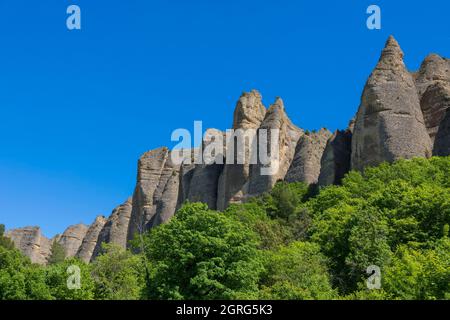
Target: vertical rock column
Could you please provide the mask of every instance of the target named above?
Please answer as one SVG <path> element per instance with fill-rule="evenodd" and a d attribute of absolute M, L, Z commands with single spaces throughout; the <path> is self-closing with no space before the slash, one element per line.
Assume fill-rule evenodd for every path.
<path fill-rule="evenodd" d="M 94 249 L 91 259 L 91 261 L 101 253 L 101 247 L 102 243 L 112 243 L 117 245 L 125 249 L 127 245 L 127 237 L 129 222 L 131 214 L 132 208 L 132 199 L 133 198 L 129 197 L 126 202 L 114 209 L 104 225 L 98 236 L 97 242 Z"/>
<path fill-rule="evenodd" d="M 351 163 L 352 169 L 361 170 L 368 166 L 375 166 L 384 161 L 391 162 L 401 158 L 424 157 L 431 157 L 431 141 L 425 126 L 415 85 L 411 74 L 407 71 L 403 62 L 403 53 L 395 39 L 391 36 L 387 42 L 377 65 L 367 82 L 363 92 L 361 102 L 356 119 L 352 141 L 352 150 Z"/>
<path fill-rule="evenodd" d="M 290 167 L 286 175 L 285 180 L 288 182 L 304 182 L 307 184 L 314 184 L 318 182 L 318 180 L 321 168 L 321 159 L 328 140 L 332 134 L 327 129 L 322 129 L 318 132 L 308 133 L 301 136 L 297 144 L 294 157 Z"/>
<path fill-rule="evenodd" d="M 258 154 L 258 163 L 250 165 L 250 176 L 248 196 L 256 196 L 268 191 L 280 180 L 284 179 L 293 159 L 297 143 L 299 139 L 302 135 L 303 131 L 294 125 L 286 115 L 284 105 L 281 98 L 277 98 L 275 102 L 269 109 L 258 131 L 266 130 L 267 134 L 267 150 L 270 160 L 269 164 L 262 163 Z M 271 142 L 272 138 L 271 135 L 272 133 L 271 129 L 278 129 L 279 136 L 275 138 L 278 143 L 278 150 L 273 151 L 278 153 L 278 161 L 271 153 L 272 146 Z M 270 167 L 277 169 L 271 174 L 263 174 L 262 169 L 267 169 Z M 262 140 L 258 132 L 258 140 Z M 261 147 L 258 144 L 258 149 Z"/>
<path fill-rule="evenodd" d="M 93 224 L 88 229 L 80 247 L 77 252 L 76 256 L 86 263 L 90 262 L 99 238 L 99 235 L 104 226 L 106 222 L 106 218 L 102 216 L 98 216 L 95 220 Z"/>
<path fill-rule="evenodd" d="M 227 207 L 229 203 L 240 202 L 248 191 L 248 185 L 250 173 L 249 154 L 251 146 L 248 144 L 245 145 L 245 162 L 242 164 L 237 164 L 237 147 L 233 138 L 233 141 L 227 141 L 227 144 L 234 143 L 234 156 L 233 164 L 225 164 L 222 173 L 219 178 L 218 185 L 217 210 L 223 210 Z M 258 91 L 254 90 L 243 94 L 238 101 L 234 112 L 233 125 L 233 130 L 242 130 L 243 135 L 250 130 L 257 130 L 264 118 L 266 113 L 266 109 L 262 103 L 262 97 Z"/>

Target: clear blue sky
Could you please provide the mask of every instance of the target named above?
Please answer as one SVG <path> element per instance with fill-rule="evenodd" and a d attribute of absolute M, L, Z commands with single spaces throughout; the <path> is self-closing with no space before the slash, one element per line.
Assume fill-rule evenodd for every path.
<path fill-rule="evenodd" d="M 344 128 L 357 109 L 362 89 L 389 34 L 396 37 L 405 52 L 408 67 L 415 70 L 427 53 L 435 52 L 450 58 L 450 4 L 448 0 L 407 1 L 401 0 L 284 1 L 280 0 L 170 0 L 107 0 L 48 0 L 42 1 L 0 0 L 0 222 L 11 228 L 29 225 L 40 225 L 48 236 L 61 232 L 69 225 L 80 222 L 91 223 L 97 214 L 109 215 L 112 209 L 132 194 L 135 182 L 137 158 L 145 151 L 164 145 L 171 146 L 170 135 L 175 128 L 192 128 L 194 120 L 202 120 L 205 127 L 224 129 L 231 125 L 234 106 L 241 92 L 254 88 L 260 91 L 267 107 L 278 95 L 284 99 L 287 111 L 294 123 L 303 128 Z M 376 3 L 382 8 L 382 31 L 369 31 L 366 27 L 366 7 Z M 71 4 L 80 5 L 82 12 L 82 31 L 68 31 L 66 27 L 66 8 Z"/>

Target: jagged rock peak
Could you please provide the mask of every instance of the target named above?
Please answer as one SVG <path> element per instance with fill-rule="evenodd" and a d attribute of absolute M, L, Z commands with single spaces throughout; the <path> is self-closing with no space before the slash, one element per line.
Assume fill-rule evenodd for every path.
<path fill-rule="evenodd" d="M 239 129 L 237 128 L 247 129 L 251 128 L 255 129 L 258 128 L 266 113 L 266 109 L 262 102 L 262 97 L 260 93 L 256 90 L 252 90 L 251 92 L 247 92 L 243 93 L 239 99 L 235 108 L 233 120 L 233 129 Z"/>
<path fill-rule="evenodd" d="M 271 153 L 271 160 L 269 164 L 252 164 L 250 167 L 250 177 L 248 191 L 249 196 L 258 195 L 271 189 L 277 181 L 284 179 L 293 159 L 297 143 L 303 132 L 303 130 L 293 125 L 285 111 L 283 100 L 278 97 L 270 107 L 259 129 L 267 130 L 268 137 L 271 136 L 271 129 L 279 130 L 278 142 L 278 159 L 275 159 Z M 268 143 L 267 150 L 270 155 L 272 147 L 275 147 L 271 145 L 272 137 L 269 137 L 267 143 Z M 269 174 L 263 173 L 261 169 L 268 169 L 272 168 L 268 171 L 276 171 Z"/>
<path fill-rule="evenodd" d="M 404 68 L 403 57 L 404 59 L 404 54 L 397 41 L 393 36 L 390 36 L 387 41 L 381 55 L 375 70 L 394 70 L 398 68 Z"/>
<path fill-rule="evenodd" d="M 419 70 L 415 75 L 416 81 L 420 83 L 428 81 L 450 81 L 450 60 L 449 60 L 438 55 L 433 53 L 427 56 L 422 63 Z"/>
<path fill-rule="evenodd" d="M 357 115 L 352 140 L 352 169 L 361 170 L 368 166 L 374 166 L 384 161 L 392 162 L 400 158 L 425 157 L 431 156 L 431 141 L 426 129 L 415 84 L 411 75 L 406 69 L 403 63 L 403 54 L 397 42 L 391 37 L 388 41 L 377 66 L 366 83 Z"/>
<path fill-rule="evenodd" d="M 249 165 L 248 161 L 251 150 L 254 146 L 245 144 L 245 148 L 244 153 L 246 157 L 246 161 L 242 164 L 234 164 L 224 165 L 222 169 L 218 168 L 217 172 L 221 171 L 218 178 L 217 197 L 217 202 L 215 207 L 219 210 L 223 210 L 227 207 L 229 203 L 241 201 L 247 192 L 249 175 Z M 242 129 L 245 131 L 251 129 L 258 129 L 266 114 L 266 109 L 262 102 L 261 94 L 258 91 L 254 90 L 247 93 L 243 93 L 236 104 L 233 120 L 233 129 Z M 233 140 L 224 142 L 228 143 L 232 143 L 234 148 L 228 149 L 235 151 L 233 156 L 236 161 L 237 153 L 237 146 Z"/>

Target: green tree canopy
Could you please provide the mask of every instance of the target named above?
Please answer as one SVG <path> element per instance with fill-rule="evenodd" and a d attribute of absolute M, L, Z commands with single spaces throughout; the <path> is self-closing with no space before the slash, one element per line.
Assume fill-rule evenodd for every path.
<path fill-rule="evenodd" d="M 257 237 L 252 230 L 241 223 L 222 213 L 209 210 L 205 204 L 193 203 L 182 207 L 170 222 L 152 230 L 146 238 L 146 244 L 145 253 L 151 263 L 152 274 L 150 286 L 147 293 L 149 298 L 162 299 L 224 299 L 256 297 L 258 278 L 263 268 L 258 249 Z"/>

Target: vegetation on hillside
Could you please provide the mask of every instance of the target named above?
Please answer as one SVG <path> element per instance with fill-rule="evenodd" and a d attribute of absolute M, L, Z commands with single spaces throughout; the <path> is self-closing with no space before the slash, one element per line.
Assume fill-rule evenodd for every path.
<path fill-rule="evenodd" d="M 0 299 L 450 299 L 450 157 L 435 158 L 405 160 L 366 169 L 364 173 L 350 172 L 339 186 L 329 186 L 316 191 L 301 183 L 280 183 L 270 192 L 243 204 L 234 204 L 223 212 L 212 211 L 202 203 L 186 203 L 169 222 L 153 229 L 136 241 L 137 255 L 113 245 L 105 245 L 101 255 L 90 265 L 72 258 L 63 260 L 63 252 L 55 245 L 53 249 L 52 263 L 45 267 L 34 265 L 16 249 L 3 235 L 4 227 L 0 229 Z M 68 266 L 78 265 L 80 284 L 79 289 L 68 289 Z M 380 287 L 374 288 L 367 284 L 369 266 L 378 266 L 381 278 Z"/>

